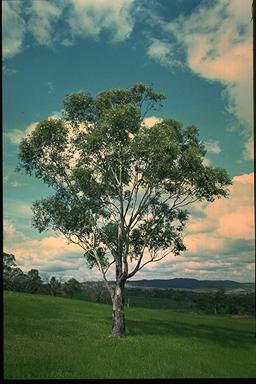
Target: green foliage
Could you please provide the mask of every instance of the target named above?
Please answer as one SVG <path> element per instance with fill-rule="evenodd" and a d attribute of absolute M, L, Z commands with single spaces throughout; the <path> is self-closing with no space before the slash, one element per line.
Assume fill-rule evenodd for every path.
<path fill-rule="evenodd" d="M 40 232 L 50 228 L 63 233 L 68 239 L 80 245 L 90 268 L 95 266 L 102 272 L 105 282 L 107 270 L 111 264 L 115 262 L 117 282 L 126 281 L 145 265 L 142 258 L 146 251 L 151 255 L 150 263 L 167 256 L 168 252 L 177 255 L 186 249 L 183 243 L 183 233 L 189 214 L 185 207 L 196 201 L 205 200 L 209 201 L 229 195 L 227 187 L 232 183 L 225 170 L 206 166 L 204 162 L 205 148 L 199 137 L 198 129 L 193 126 L 183 128 L 181 123 L 171 119 L 165 119 L 150 127 L 145 126 L 144 117 L 151 112 L 158 110 L 165 96 L 155 91 L 150 86 L 139 83 L 130 88 L 109 90 L 99 93 L 94 99 L 90 94 L 82 92 L 69 95 L 64 99 L 64 111 L 62 119 L 52 119 L 41 122 L 27 138 L 23 139 L 20 145 L 18 168 L 44 181 L 56 193 L 50 197 L 36 201 L 33 205 L 33 224 Z M 128 260 L 137 260 L 134 270 L 129 270 Z"/>
<path fill-rule="evenodd" d="M 71 122 L 75 127 L 81 122 L 86 120 L 87 121 L 94 121 L 94 114 L 95 112 L 94 101 L 89 93 L 80 92 L 75 94 L 71 94 L 66 97 L 64 101 L 64 116 L 66 120 Z"/>
<path fill-rule="evenodd" d="M 3 272 L 4 274 L 12 271 L 17 268 L 16 259 L 15 261 L 15 256 L 11 254 L 6 254 L 8 253 L 3 252 Z"/>
<path fill-rule="evenodd" d="M 59 119 L 51 119 L 49 120 L 45 120 L 37 124 L 36 128 L 28 137 L 21 140 L 19 157 L 22 159 L 22 164 L 20 163 L 17 168 L 19 170 L 24 169 L 30 176 L 34 173 L 36 177 L 41 179 L 50 186 L 58 184 L 55 176 L 58 169 L 58 174 L 63 175 L 65 167 L 68 164 L 63 163 L 63 158 L 62 154 L 66 147 L 67 141 L 67 135 L 68 131 L 63 122 Z"/>
<path fill-rule="evenodd" d="M 57 192 L 55 196 L 37 201 L 33 203 L 32 209 L 34 213 L 33 221 L 33 225 L 41 232 L 47 229 L 50 224 L 54 230 L 59 230 L 67 234 L 72 233 L 86 234 L 90 232 L 93 220 L 92 212 L 90 210 L 90 205 L 86 199 L 81 199 L 80 203 L 78 202 L 70 196 L 62 194 Z M 83 210 L 81 210 L 81 205 L 83 205 Z"/>
<path fill-rule="evenodd" d="M 104 128 L 103 133 L 105 133 L 105 137 L 110 141 L 113 140 L 114 142 L 118 141 L 118 143 L 125 145 L 129 138 L 129 133 L 133 134 L 139 130 L 141 119 L 140 113 L 138 109 L 133 106 L 128 104 L 129 105 L 120 106 L 113 108 L 115 109 L 105 110 L 102 114 L 102 119 Z"/>
<path fill-rule="evenodd" d="M 101 265 L 104 269 L 105 268 L 108 266 L 108 257 L 105 250 L 102 247 L 98 246 L 95 251 L 96 252 L 93 252 L 88 251 L 84 253 L 84 256 L 86 260 L 87 265 L 91 270 L 94 266 L 95 268 L 95 253 L 97 254 L 97 256 L 101 261 Z"/>
<path fill-rule="evenodd" d="M 72 278 L 67 281 L 67 282 L 64 283 L 64 290 L 67 295 L 73 296 L 73 295 L 81 290 L 81 286 L 79 282 L 74 278 Z"/>
<path fill-rule="evenodd" d="M 141 83 L 137 83 L 129 89 L 115 89 L 108 91 L 101 92 L 96 98 L 96 107 L 99 112 L 100 117 L 102 112 L 120 106 L 124 106 L 130 104 L 142 110 L 142 115 L 146 115 L 147 112 L 152 109 L 157 110 L 158 106 L 161 106 L 161 102 L 166 98 L 163 94 L 155 92 L 152 87 Z"/>
<path fill-rule="evenodd" d="M 163 309 L 170 309 L 186 311 L 193 311 L 194 313 L 223 314 L 232 314 L 242 315 L 255 316 L 255 293 L 246 293 L 240 294 L 230 292 L 225 293 L 223 289 L 218 289 L 216 293 L 214 289 L 211 289 L 207 292 L 199 292 L 195 290 L 167 289 L 149 288 L 151 289 L 144 288 L 126 287 L 125 297 L 129 300 L 131 306 L 148 308 Z"/>
<path fill-rule="evenodd" d="M 56 279 L 55 276 L 52 276 L 49 283 L 49 290 L 51 295 L 54 296 L 55 296 L 60 293 L 61 289 L 61 282 Z"/>
<path fill-rule="evenodd" d="M 4 288 L 8 290 L 15 291 L 21 291 L 31 293 L 35 293 L 39 291 L 41 287 L 42 283 L 41 277 L 39 276 L 39 272 L 35 269 L 31 269 L 27 274 L 22 271 L 17 265 L 14 255 L 3 252 L 3 276 Z"/>
<path fill-rule="evenodd" d="M 95 282 L 91 282 L 83 283 L 82 286 L 81 294 L 80 299 L 96 303 L 106 303 L 110 304 L 110 299 L 109 294 L 103 282 L 97 281 Z"/>
<path fill-rule="evenodd" d="M 26 292 L 33 293 L 39 292 L 38 291 L 42 283 L 41 277 L 39 275 L 39 271 L 36 269 L 30 269 L 32 270 L 28 271 L 27 275 Z"/>
<path fill-rule="evenodd" d="M 16 290 L 21 290 L 24 285 L 25 276 L 21 269 L 17 266 L 15 257 L 14 255 L 3 252 L 3 283 L 4 289 L 15 291 Z"/>

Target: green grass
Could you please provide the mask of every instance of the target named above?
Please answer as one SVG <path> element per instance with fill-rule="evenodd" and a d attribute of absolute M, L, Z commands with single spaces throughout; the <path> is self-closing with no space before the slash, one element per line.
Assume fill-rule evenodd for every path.
<path fill-rule="evenodd" d="M 4 297 L 4 379 L 41 379 L 76 378 L 83 379 L 98 378 L 102 379 L 135 378 L 256 378 L 255 356 L 256 358 L 254 319 L 235 319 L 225 316 L 214 316 L 145 308 L 126 308 L 127 337 L 119 339 L 108 337 L 111 326 L 111 307 L 107 305 L 91 303 L 84 301 L 39 295 L 5 292 Z"/>

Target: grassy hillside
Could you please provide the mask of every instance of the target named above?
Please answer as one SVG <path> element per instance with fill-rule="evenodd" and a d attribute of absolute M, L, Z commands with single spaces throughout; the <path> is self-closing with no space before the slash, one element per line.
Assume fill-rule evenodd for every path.
<path fill-rule="evenodd" d="M 128 337 L 120 339 L 115 339 L 108 337 L 111 325 L 111 306 L 92 303 L 72 299 L 8 292 L 4 293 L 4 378 L 9 379 L 40 379 L 77 378 L 81 379 L 100 378 L 237 378 L 256 377 L 255 359 L 256 355 L 254 319 L 203 315 L 145 308 L 126 308 Z"/>

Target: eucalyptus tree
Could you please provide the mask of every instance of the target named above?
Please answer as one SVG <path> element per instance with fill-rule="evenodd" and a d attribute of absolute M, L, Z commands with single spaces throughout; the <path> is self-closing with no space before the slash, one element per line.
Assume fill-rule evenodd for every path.
<path fill-rule="evenodd" d="M 71 242 L 78 244 L 82 249 L 89 268 L 97 267 L 112 299 L 112 336 L 121 336 L 125 335 L 124 302 L 124 287 L 127 280 L 131 278 L 146 265 L 162 260 L 170 255 L 176 255 L 185 250 L 182 236 L 188 217 L 187 206 L 197 201 L 210 201 L 228 195 L 227 187 L 231 182 L 225 170 L 205 165 L 204 158 L 206 150 L 199 138 L 198 129 L 193 126 L 183 128 L 179 122 L 169 119 L 164 119 L 149 127 L 146 123 L 145 117 L 160 108 L 165 98 L 163 94 L 154 91 L 152 87 L 139 83 L 130 88 L 109 90 L 100 93 L 94 98 L 87 92 L 72 93 L 65 98 L 62 117 L 58 119 L 48 119 L 38 123 L 34 131 L 21 141 L 19 149 L 19 169 L 40 179 L 51 187 L 54 193 L 51 197 L 44 198 L 33 203 L 33 225 L 41 232 L 49 228 L 60 232 Z M 114 283 L 110 281 L 111 272 L 115 275 Z"/>
<path fill-rule="evenodd" d="M 25 276 L 25 275 L 21 269 L 17 266 L 15 257 L 14 255 L 3 252 L 3 285 L 4 289 L 16 291 L 17 290 L 22 290 L 24 284 Z"/>
<path fill-rule="evenodd" d="M 33 293 L 35 293 L 39 291 L 39 290 L 42 285 L 42 280 L 37 269 L 31 269 L 27 274 L 26 288 L 26 292 Z"/>
<path fill-rule="evenodd" d="M 56 276 L 52 276 L 50 280 L 48 285 L 50 294 L 53 296 L 56 296 L 59 292 L 60 294 L 61 288 L 61 282 L 54 277 Z"/>

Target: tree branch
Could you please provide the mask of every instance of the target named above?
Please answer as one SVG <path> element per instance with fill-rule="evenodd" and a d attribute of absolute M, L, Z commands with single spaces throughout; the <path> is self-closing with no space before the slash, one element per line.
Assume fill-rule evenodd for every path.
<path fill-rule="evenodd" d="M 166 256 L 172 252 L 173 252 L 173 249 L 171 249 L 162 256 L 156 259 L 155 257 L 151 257 L 151 260 L 149 260 L 140 266 L 140 263 L 143 257 L 143 255 L 142 254 L 137 265 L 133 271 L 127 276 L 127 279 L 131 278 L 133 276 L 146 265 L 149 263 L 154 262 L 160 261 L 161 260 L 166 257 Z"/>
<path fill-rule="evenodd" d="M 95 249 L 96 242 L 95 233 L 93 233 L 93 245 L 90 244 L 88 240 L 84 239 L 83 241 L 86 242 L 87 246 L 88 247 L 84 247 L 81 243 L 75 241 L 69 236 L 59 229 L 69 241 L 80 246 L 80 247 L 86 251 L 90 251 L 92 255 L 95 259 L 99 269 L 101 271 L 102 275 L 105 285 L 108 290 L 112 299 L 114 292 L 109 283 L 106 277 L 106 272 L 105 272 Z M 77 236 L 80 242 L 82 241 L 78 235 L 74 235 Z"/>
<path fill-rule="evenodd" d="M 136 218 L 141 216 L 141 213 L 145 207 L 152 192 L 152 188 L 151 190 L 148 186 L 140 202 L 136 212 L 133 217 L 133 213 L 132 215 L 129 222 L 128 227 L 131 229 L 137 224 L 138 220 L 135 221 Z"/>
<path fill-rule="evenodd" d="M 129 210 L 133 195 L 135 188 L 138 188 L 142 180 L 142 177 L 139 181 L 138 178 L 139 171 L 138 173 L 139 168 L 137 167 L 135 176 L 134 177 L 134 181 L 131 192 L 129 198 L 124 214 L 124 218 L 125 218 L 128 211 Z"/>

